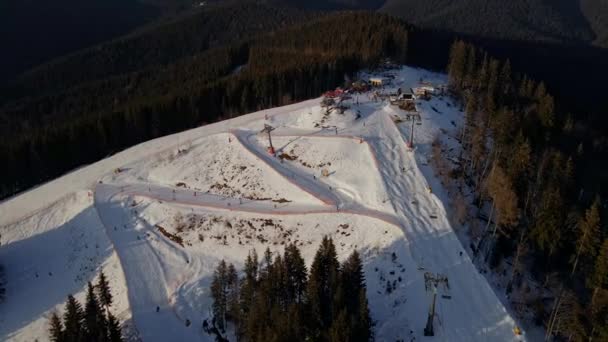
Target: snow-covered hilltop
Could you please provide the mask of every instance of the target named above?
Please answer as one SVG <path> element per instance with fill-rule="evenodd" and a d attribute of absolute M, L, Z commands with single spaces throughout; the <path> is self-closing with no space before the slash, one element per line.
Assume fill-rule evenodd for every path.
<path fill-rule="evenodd" d="M 55 310 L 61 311 L 68 293 L 84 298 L 86 282 L 93 279 L 102 267 L 109 278 L 115 295 L 114 314 L 124 323 L 129 337 L 149 341 L 213 341 L 213 336 L 202 333 L 201 324 L 208 317 L 211 303 L 208 288 L 214 268 L 222 258 L 240 268 L 249 250 L 256 249 L 260 255 L 267 247 L 276 252 L 295 242 L 309 265 L 324 234 L 333 237 L 339 257 L 344 260 L 355 248 L 363 255 L 370 307 L 377 341 L 413 340 L 460 341 L 522 341 L 527 336 L 514 334 L 517 323 L 483 276 L 478 272 L 449 222 L 448 196 L 429 164 L 433 141 L 438 135 L 449 148 L 460 148 L 454 137 L 463 115 L 449 96 L 433 95 L 430 100 L 416 99 L 419 119 L 369 91 L 350 95 L 342 104 L 347 108 L 328 112 L 318 99 L 254 113 L 150 141 L 78 170 L 0 204 L 1 262 L 5 265 L 8 282 L 6 301 L 0 305 L 0 339 L 20 341 L 47 340 L 47 317 Z M 405 67 L 362 78 L 383 77 L 383 94 L 422 86 L 431 87 L 446 84 L 446 75 Z M 423 337 L 434 289 L 428 276 L 445 279 L 438 282 L 433 337 Z M 260 132 L 266 123 L 275 129 L 271 132 L 275 155 L 268 154 L 268 135 Z M 413 149 L 408 148 L 412 126 L 415 132 Z"/>

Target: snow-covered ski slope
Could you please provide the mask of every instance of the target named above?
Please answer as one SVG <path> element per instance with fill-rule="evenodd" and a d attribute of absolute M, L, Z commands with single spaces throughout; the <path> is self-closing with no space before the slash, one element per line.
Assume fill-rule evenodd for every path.
<path fill-rule="evenodd" d="M 113 310 L 126 324 L 130 339 L 148 341 L 213 341 L 213 337 L 202 332 L 201 324 L 209 315 L 211 300 L 207 291 L 214 268 L 222 258 L 240 267 L 249 250 L 281 252 L 286 244 L 297 243 L 309 265 L 323 235 L 331 235 L 343 260 L 356 248 L 364 257 L 368 294 L 377 341 L 413 340 L 454 341 L 522 341 L 526 336 L 512 333 L 517 324 L 484 277 L 477 271 L 450 224 L 447 195 L 429 165 L 432 139 L 439 134 L 448 142 L 463 119 L 458 105 L 445 95 L 417 101 L 422 121 L 415 128 L 415 150 L 405 147 L 410 133 L 410 122 L 395 123 L 395 115 L 404 119 L 406 113 L 384 101 L 373 101 L 370 93 L 361 93 L 344 102 L 349 107 L 343 114 L 326 112 L 317 99 L 247 115 L 146 142 L 0 203 L 0 262 L 5 265 L 8 280 L 7 301 L 0 305 L 0 340 L 30 341 L 46 339 L 46 318 L 55 310 L 61 311 L 67 294 L 72 293 L 82 300 L 87 281 L 94 280 L 101 267 L 108 274 L 116 299 Z M 405 67 L 382 73 L 394 77 L 385 92 L 418 86 L 421 79 L 434 85 L 447 83 L 444 75 Z M 425 287 L 426 272 L 447 277 L 449 286 L 439 285 L 434 322 L 435 337 L 423 337 L 433 290 Z M 267 153 L 267 136 L 259 132 L 266 123 L 276 128 L 272 133 L 276 156 Z"/>

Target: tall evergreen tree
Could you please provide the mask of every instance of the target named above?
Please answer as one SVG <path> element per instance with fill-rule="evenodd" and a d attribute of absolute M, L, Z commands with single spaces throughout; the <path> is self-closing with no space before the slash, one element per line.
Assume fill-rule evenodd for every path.
<path fill-rule="evenodd" d="M 65 328 L 65 342 L 79 342 L 84 336 L 85 332 L 84 327 L 85 327 L 84 320 L 84 313 L 81 305 L 72 295 L 68 295 L 63 319 Z"/>
<path fill-rule="evenodd" d="M 349 314 L 350 318 L 352 334 L 352 341 L 368 342 L 372 336 L 372 332 L 371 319 L 366 294 L 366 288 L 365 279 L 362 262 L 357 251 L 354 251 L 343 264 L 341 270 L 341 285 L 344 290 L 346 309 Z"/>
<path fill-rule="evenodd" d="M 213 299 L 212 310 L 215 321 L 220 330 L 224 331 L 226 327 L 228 291 L 228 283 L 227 279 L 228 267 L 225 261 L 223 259 L 219 264 L 214 273 L 211 285 L 211 295 Z"/>
<path fill-rule="evenodd" d="M 307 271 L 304 259 L 302 257 L 300 251 L 295 244 L 291 244 L 285 248 L 285 270 L 287 281 L 287 299 L 289 304 L 294 303 L 301 303 L 304 299 L 307 281 Z"/>
<path fill-rule="evenodd" d="M 252 306 L 255 300 L 255 296 L 257 284 L 258 272 L 258 261 L 256 252 L 254 250 L 249 253 L 246 259 L 244 269 L 244 276 L 241 282 L 241 285 L 239 297 L 241 317 L 241 322 L 246 322 L 249 314 L 252 309 Z"/>
<path fill-rule="evenodd" d="M 321 338 L 321 334 L 330 327 L 332 319 L 336 313 L 332 312 L 334 297 L 338 288 L 339 264 L 334 244 L 331 238 L 325 236 L 314 258 L 311 268 L 308 285 L 308 300 L 310 307 L 310 319 L 312 338 L 315 339 Z"/>
<path fill-rule="evenodd" d="M 107 321 L 108 335 L 108 341 L 111 342 L 122 342 L 123 340 L 122 336 L 122 332 L 118 321 L 111 312 L 108 311 Z"/>
<path fill-rule="evenodd" d="M 98 282 L 96 286 L 98 291 L 100 304 L 108 309 L 112 304 L 113 299 L 110 288 L 109 283 L 103 271 L 101 271 L 99 277 Z"/>
<path fill-rule="evenodd" d="M 605 239 L 603 242 L 595 260 L 594 266 L 594 270 L 592 274 L 589 278 L 588 283 L 589 287 L 593 289 L 593 296 L 595 296 L 600 289 L 608 290 L 608 239 Z"/>
<path fill-rule="evenodd" d="M 87 340 L 92 342 L 97 341 L 107 341 L 107 324 L 106 319 L 98 300 L 91 282 L 88 282 L 87 294 L 84 314 L 86 330 L 85 335 Z"/>
<path fill-rule="evenodd" d="M 466 64 L 466 44 L 462 41 L 458 40 L 453 43 L 451 47 L 448 66 L 448 72 L 449 76 L 450 84 L 454 89 L 460 90 L 463 80 L 465 72 Z"/>
<path fill-rule="evenodd" d="M 62 342 L 65 340 L 64 335 L 64 330 L 63 325 L 60 318 L 56 312 L 55 313 L 54 311 L 49 320 L 49 336 L 51 341 L 54 342 Z"/>
<path fill-rule="evenodd" d="M 228 319 L 232 321 L 237 325 L 240 317 L 239 294 L 239 285 L 238 274 L 232 262 L 228 267 L 226 276 L 227 286 L 227 296 L 226 300 Z"/>
<path fill-rule="evenodd" d="M 462 86 L 466 89 L 470 89 L 474 86 L 477 74 L 476 65 L 477 61 L 476 60 L 476 50 L 474 46 L 469 44 L 466 49 L 466 63 L 463 78 Z"/>
<path fill-rule="evenodd" d="M 596 256 L 601 242 L 600 219 L 599 212 L 599 204 L 600 206 L 599 198 L 597 198 L 586 212 L 584 217 L 577 226 L 578 228 L 577 234 L 576 253 L 573 259 L 573 264 L 571 274 L 574 274 L 579 262 L 579 258 L 583 257 L 584 258 L 588 257 L 591 261 Z"/>
<path fill-rule="evenodd" d="M 355 332 L 351 330 L 349 316 L 346 309 L 341 309 L 334 318 L 329 329 L 329 342 L 349 342 L 353 341 L 353 335 L 351 335 Z"/>

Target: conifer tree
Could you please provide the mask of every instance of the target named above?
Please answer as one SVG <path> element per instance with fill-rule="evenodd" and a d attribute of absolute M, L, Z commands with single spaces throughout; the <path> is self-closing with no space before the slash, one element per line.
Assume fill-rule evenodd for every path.
<path fill-rule="evenodd" d="M 482 89 L 484 89 L 485 88 L 487 83 L 488 77 L 488 67 L 489 69 L 488 61 L 488 57 L 487 53 L 484 52 L 482 63 L 476 78 L 475 89 L 478 94 Z"/>
<path fill-rule="evenodd" d="M 330 327 L 332 318 L 335 313 L 332 313 L 333 301 L 338 286 L 339 268 L 336 251 L 333 242 L 329 237 L 325 236 L 314 258 L 311 268 L 307 291 L 310 308 L 310 319 L 312 338 L 316 339 L 320 338 L 321 334 Z"/>
<path fill-rule="evenodd" d="M 107 340 L 107 325 L 106 319 L 98 300 L 91 282 L 88 282 L 87 294 L 84 314 L 86 330 L 85 334 L 88 341 L 103 341 Z"/>
<path fill-rule="evenodd" d="M 100 274 L 97 285 L 96 286 L 98 291 L 99 297 L 99 302 L 103 307 L 108 308 L 112 305 L 112 300 L 113 300 L 110 288 L 109 283 L 103 271 L 101 271 Z"/>
<path fill-rule="evenodd" d="M 517 196 L 513 189 L 512 183 L 508 176 L 499 165 L 495 165 L 488 179 L 488 191 L 493 201 L 493 204 L 496 209 L 496 225 L 508 227 L 513 226 L 517 223 L 519 212 L 517 204 Z"/>
<path fill-rule="evenodd" d="M 457 90 L 460 90 L 462 83 L 465 71 L 466 59 L 466 44 L 462 41 L 458 40 L 453 43 L 450 52 L 448 67 L 448 71 L 450 83 L 450 86 Z"/>
<path fill-rule="evenodd" d="M 55 313 L 54 311 L 49 320 L 49 335 L 51 341 L 54 342 L 62 342 L 65 340 L 64 336 L 64 332 L 63 325 L 61 321 L 61 320 L 56 312 Z"/>
<path fill-rule="evenodd" d="M 307 280 L 307 271 L 304 259 L 302 257 L 299 249 L 293 244 L 291 244 L 285 248 L 285 269 L 287 281 L 287 299 L 288 303 L 300 303 L 303 301 L 305 293 Z"/>
<path fill-rule="evenodd" d="M 254 304 L 258 277 L 258 261 L 256 252 L 254 250 L 249 253 L 246 259 L 244 267 L 244 278 L 242 279 L 239 297 L 241 317 L 241 322 L 246 322 L 249 314 L 252 308 L 253 302 Z"/>
<path fill-rule="evenodd" d="M 225 261 L 223 259 L 219 264 L 214 273 L 211 285 L 211 295 L 213 299 L 212 310 L 215 321 L 220 330 L 224 331 L 226 326 L 227 302 L 228 293 L 227 286 L 227 272 L 228 267 Z"/>
<path fill-rule="evenodd" d="M 85 332 L 83 328 L 85 326 L 84 321 L 84 313 L 81 305 L 72 295 L 68 295 L 64 313 L 65 339 L 66 342 L 79 342 L 84 336 Z"/>
<path fill-rule="evenodd" d="M 111 312 L 108 311 L 107 323 L 108 339 L 109 342 L 121 342 L 123 341 L 122 336 L 120 325 L 118 321 Z"/>
<path fill-rule="evenodd" d="M 368 302 L 366 291 L 365 289 L 361 289 L 359 293 L 359 297 L 358 314 L 357 321 L 355 325 L 355 341 L 366 342 L 373 341 L 374 334 L 373 333 L 373 323 L 370 312 Z"/>
<path fill-rule="evenodd" d="M 366 342 L 370 340 L 372 336 L 371 325 L 371 319 L 367 300 L 365 279 L 362 262 L 357 251 L 354 251 L 343 264 L 341 270 L 341 285 L 344 290 L 346 309 L 349 314 L 351 324 L 352 336 L 352 341 L 357 341 Z"/>
<path fill-rule="evenodd" d="M 536 210 L 533 226 L 531 232 L 531 236 L 538 246 L 546 255 L 550 257 L 554 255 L 562 244 L 564 236 L 561 227 L 564 221 L 564 214 L 563 201 L 559 189 L 554 185 L 550 185 L 541 193 L 540 206 Z"/>
<path fill-rule="evenodd" d="M 498 88 L 499 66 L 499 61 L 492 58 L 489 63 L 488 70 L 488 76 L 486 88 L 486 93 L 484 97 L 483 110 L 488 116 L 492 115 L 496 109 L 497 105 L 495 101 Z"/>
<path fill-rule="evenodd" d="M 577 226 L 578 228 L 577 234 L 576 253 L 573 259 L 573 266 L 571 272 L 572 276 L 574 274 L 578 265 L 580 257 L 588 257 L 592 260 L 597 254 L 598 249 L 601 242 L 601 238 L 599 210 L 599 204 L 600 206 L 599 198 L 596 198 L 591 207 L 586 212 L 584 217 Z"/>
<path fill-rule="evenodd" d="M 354 336 L 352 336 L 353 331 L 351 330 L 350 325 L 349 316 L 345 308 L 339 312 L 334 319 L 329 330 L 329 342 L 351 342 Z"/>
<path fill-rule="evenodd" d="M 543 127 L 548 128 L 553 127 L 554 121 L 554 101 L 552 96 L 547 93 L 545 86 L 543 82 L 540 82 L 535 91 L 534 96 L 537 102 L 537 111 L 540 122 Z"/>
<path fill-rule="evenodd" d="M 227 310 L 227 319 L 237 324 L 238 324 L 240 316 L 239 297 L 239 286 L 238 275 L 236 269 L 232 263 L 228 265 L 227 276 L 227 296 L 226 300 Z"/>
<path fill-rule="evenodd" d="M 593 297 L 595 297 L 598 291 L 602 289 L 604 290 L 608 290 L 608 239 L 605 239 L 602 244 L 595 260 L 594 266 L 594 270 L 588 281 L 588 286 L 593 289 Z"/>
<path fill-rule="evenodd" d="M 354 251 L 342 265 L 341 272 L 341 284 L 344 289 L 344 293 L 347 300 L 346 304 L 348 309 L 354 312 L 358 311 L 359 298 L 359 293 L 361 289 L 365 289 L 365 280 L 361 260 L 357 251 Z"/>
<path fill-rule="evenodd" d="M 473 45 L 467 44 L 466 53 L 466 62 L 465 69 L 463 77 L 463 88 L 469 89 L 473 87 L 475 83 L 476 76 L 476 50 Z"/>

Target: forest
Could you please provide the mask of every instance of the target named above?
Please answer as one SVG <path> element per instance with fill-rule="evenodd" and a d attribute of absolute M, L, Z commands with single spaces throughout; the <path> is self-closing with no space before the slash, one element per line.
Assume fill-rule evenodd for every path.
<path fill-rule="evenodd" d="M 534 307 L 537 324 L 545 326 L 548 336 L 557 336 L 567 341 L 608 340 L 608 235 L 605 205 L 598 187 L 584 187 L 590 180 L 586 168 L 604 152 L 603 141 L 589 143 L 579 135 L 587 130 L 583 121 L 561 111 L 560 107 L 543 82 L 536 81 L 523 74 L 513 72 L 509 60 L 498 60 L 471 44 L 458 40 L 452 45 L 448 67 L 450 87 L 465 107 L 465 126 L 459 134 L 464 150 L 459 167 L 453 170 L 451 182 L 459 189 L 461 198 L 468 196 L 463 192 L 466 184 L 472 191 L 477 216 L 488 222 L 484 227 L 470 226 L 470 234 L 480 241 L 471 247 L 479 258 L 485 258 L 493 269 L 508 257 L 512 269 L 506 290 L 513 305 L 522 304 Z M 539 287 L 548 295 L 531 298 L 526 295 L 531 287 Z M 594 175 L 592 182 L 605 182 L 604 176 Z"/>
<path fill-rule="evenodd" d="M 89 163 L 143 141 L 251 111 L 290 103 L 317 96 L 324 91 L 342 84 L 345 75 L 374 64 L 384 57 L 392 57 L 399 62 L 405 62 L 407 55 L 407 26 L 399 20 L 383 15 L 368 13 L 347 12 L 325 16 L 281 30 L 263 34 L 181 58 L 172 63 L 119 74 L 107 78 L 80 83 L 62 89 L 58 80 L 58 91 L 25 97 L 16 95 L 12 101 L 4 101 L 0 108 L 0 156 L 9 166 L 0 170 L 0 197 L 5 197 L 57 176 L 82 164 Z M 48 73 L 40 71 L 41 76 L 26 84 L 32 87 L 40 80 L 61 78 L 61 71 L 54 75 L 53 66 L 48 66 Z M 241 65 L 246 66 L 237 73 L 232 72 Z M 241 15 L 251 12 L 244 8 Z M 338 34 L 343 31 L 350 34 Z"/>
<path fill-rule="evenodd" d="M 243 277 L 239 277 L 234 265 L 221 261 L 215 270 L 210 288 L 213 300 L 211 321 L 205 320 L 203 324 L 203 330 L 216 336 L 216 340 L 222 341 L 226 339 L 225 335 L 228 322 L 233 325 L 237 340 L 256 341 L 326 341 L 338 342 L 357 341 L 365 342 L 373 340 L 373 323 L 368 306 L 365 279 L 361 258 L 355 250 L 341 265 L 338 260 L 335 247 L 331 238 L 324 237 L 316 253 L 309 272 L 298 248 L 293 244 L 286 247 L 283 254 L 273 255 L 268 248 L 260 262 L 255 251 L 250 252 L 244 263 Z"/>
<path fill-rule="evenodd" d="M 607 47 L 608 27 L 608 13 L 605 0 L 557 0 L 553 1 L 531 0 L 514 0 L 510 1 L 492 0 L 465 0 L 456 2 L 447 0 L 422 1 L 418 0 L 386 0 L 378 11 L 402 17 L 409 22 L 422 28 L 454 32 L 466 35 L 515 41 L 546 41 L 575 46 L 590 44 Z"/>
<path fill-rule="evenodd" d="M 53 312 L 49 319 L 49 339 L 54 342 L 120 342 L 124 340 L 122 334 L 120 323 L 116 317 L 112 314 L 111 309 L 113 299 L 110 286 L 105 274 L 101 270 L 98 281 L 95 285 L 88 281 L 86 299 L 84 307 L 73 295 L 68 295 L 62 317 L 57 312 Z"/>

